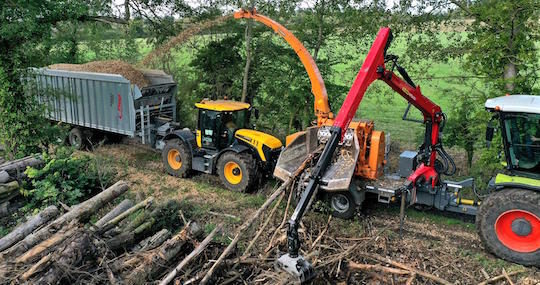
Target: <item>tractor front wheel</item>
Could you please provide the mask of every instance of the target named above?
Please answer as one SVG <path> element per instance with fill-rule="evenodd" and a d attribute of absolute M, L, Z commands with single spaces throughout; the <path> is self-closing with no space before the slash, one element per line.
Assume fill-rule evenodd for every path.
<path fill-rule="evenodd" d="M 509 261 L 525 265 L 540 266 L 540 193 L 528 190 L 520 189 L 505 189 L 493 194 L 492 194 L 485 199 L 480 206 L 476 218 L 476 226 L 481 239 L 487 249 L 499 257 Z"/>
<path fill-rule="evenodd" d="M 191 170 L 192 160 L 191 153 L 187 146 L 178 139 L 168 140 L 162 151 L 162 160 L 165 168 L 168 173 L 173 176 L 180 177 L 186 177 Z"/>
<path fill-rule="evenodd" d="M 217 169 L 221 182 L 230 190 L 240 192 L 245 192 L 251 189 L 256 184 L 257 168 L 255 159 L 248 153 L 241 153 L 227 152 L 220 157 L 218 161 Z"/>

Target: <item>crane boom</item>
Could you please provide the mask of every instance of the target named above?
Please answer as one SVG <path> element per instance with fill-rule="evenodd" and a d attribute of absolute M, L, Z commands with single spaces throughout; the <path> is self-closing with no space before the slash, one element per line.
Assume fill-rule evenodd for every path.
<path fill-rule="evenodd" d="M 333 115 L 330 109 L 326 88 L 319 70 L 313 58 L 301 42 L 288 30 L 283 26 L 275 21 L 263 15 L 257 13 L 255 9 L 249 11 L 244 9 L 241 9 L 234 13 L 234 19 L 252 19 L 261 23 L 271 28 L 288 43 L 298 56 L 308 74 L 311 84 L 311 90 L 315 98 L 314 107 L 318 125 L 322 125 L 327 119 L 333 119 Z"/>

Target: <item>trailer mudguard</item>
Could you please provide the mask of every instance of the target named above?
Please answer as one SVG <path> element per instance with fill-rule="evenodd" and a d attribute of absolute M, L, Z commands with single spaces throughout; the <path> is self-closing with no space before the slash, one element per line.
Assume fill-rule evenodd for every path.
<path fill-rule="evenodd" d="M 196 142 L 196 138 L 194 134 L 188 129 L 183 129 L 181 130 L 176 130 L 171 133 L 166 135 L 163 139 L 163 141 L 165 141 L 173 139 L 180 139 L 184 144 L 188 145 L 189 149 L 191 150 L 192 154 L 192 156 L 197 145 Z"/>

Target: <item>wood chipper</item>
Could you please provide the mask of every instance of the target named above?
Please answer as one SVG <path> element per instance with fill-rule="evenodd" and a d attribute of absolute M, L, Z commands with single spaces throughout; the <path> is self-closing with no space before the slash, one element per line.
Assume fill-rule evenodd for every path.
<path fill-rule="evenodd" d="M 282 147 L 281 141 L 273 136 L 262 132 L 251 129 L 250 122 L 251 113 L 258 117 L 258 111 L 246 103 L 227 100 L 204 100 L 194 105 L 198 108 L 198 124 L 195 133 L 188 129 L 176 130 L 164 137 L 165 145 L 162 151 L 162 159 L 167 172 L 173 176 L 186 177 L 193 171 L 219 175 L 221 181 L 229 189 L 235 191 L 244 191 L 251 190 L 260 180 L 261 174 L 269 176 L 272 172 Z"/>
<path fill-rule="evenodd" d="M 276 177 L 285 181 L 297 170 L 308 155 L 316 157 L 315 162 L 305 170 L 299 183 L 301 190 L 298 203 L 288 223 L 287 240 L 288 253 L 278 258 L 278 264 L 281 269 L 295 276 L 302 282 L 313 278 L 315 273 L 311 264 L 300 255 L 299 223 L 319 189 L 336 197 L 344 198 L 343 208 L 363 200 L 362 196 L 369 192 L 388 197 L 388 202 L 400 197 L 402 206 L 401 216 L 402 222 L 405 205 L 418 203 L 446 210 L 476 215 L 479 201 L 461 199 L 460 192 L 463 187 L 474 187 L 474 180 L 470 179 L 459 182 L 443 181 L 441 175 L 452 175 L 456 168 L 453 160 L 444 150 L 441 137 L 446 118 L 440 107 L 422 94 L 419 86 L 414 83 L 403 67 L 398 64 L 398 57 L 387 53 L 392 37 L 390 28 L 381 28 L 336 118 L 332 114 L 327 106 L 327 98 L 323 83 L 315 64 L 303 46 L 280 25 L 263 16 L 243 10 L 234 15 L 238 18 L 253 18 L 271 26 L 293 46 L 307 70 L 314 88 L 317 125 L 307 130 L 287 137 L 287 146 L 281 153 L 274 172 Z M 486 247 L 502 258 L 526 265 L 540 265 L 540 211 L 540 193 L 538 167 L 539 145 L 534 146 L 537 137 L 516 144 L 516 140 L 539 128 L 537 116 L 539 108 L 537 99 L 529 100 L 528 104 L 535 104 L 534 111 L 527 109 L 528 114 L 513 114 L 517 119 L 509 119 L 499 106 L 490 108 L 490 100 L 485 106 L 496 113 L 503 126 L 507 163 L 511 176 L 500 174 L 495 180 L 495 187 L 502 190 L 490 195 L 481 205 L 477 217 L 479 232 Z M 414 158 L 416 165 L 402 186 L 394 189 L 383 189 L 366 184 L 362 187 L 350 186 L 353 176 L 366 180 L 379 178 L 384 164 L 384 134 L 373 130 L 369 122 L 354 122 L 353 118 L 368 86 L 376 80 L 382 80 L 423 114 L 425 129 L 424 141 Z M 531 127 L 514 134 L 508 124 L 518 125 L 523 118 L 532 119 Z M 528 146 L 519 156 L 516 148 Z M 333 205 L 334 212 L 340 210 Z M 395 74 L 396 69 L 401 77 Z"/>

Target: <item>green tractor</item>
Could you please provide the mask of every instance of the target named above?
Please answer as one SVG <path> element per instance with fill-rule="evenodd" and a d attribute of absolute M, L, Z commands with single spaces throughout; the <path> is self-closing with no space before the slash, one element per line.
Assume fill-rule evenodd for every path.
<path fill-rule="evenodd" d="M 493 137 L 495 128 L 494 124 L 498 119 L 504 147 L 506 162 L 506 172 L 499 174 L 491 180 L 490 187 L 494 190 L 488 197 L 484 199 L 479 207 L 476 218 L 477 229 L 481 238 L 487 249 L 496 255 L 509 261 L 525 265 L 540 266 L 540 96 L 520 95 L 512 95 L 487 100 L 485 104 L 486 109 L 494 114 L 486 132 L 486 139 L 489 145 Z"/>
<path fill-rule="evenodd" d="M 164 145 L 162 151 L 162 158 L 165 169 L 171 175 L 179 177 L 187 177 L 190 173 L 199 172 L 218 175 L 224 186 L 231 190 L 243 192 L 253 189 L 258 183 L 263 175 L 271 175 L 282 147 L 281 141 L 273 136 L 262 132 L 251 129 L 249 122 L 252 109 L 256 118 L 259 112 L 246 103 L 228 100 L 205 100 L 195 104 L 198 110 L 198 124 L 195 132 L 188 129 L 176 130 L 163 137 Z"/>

